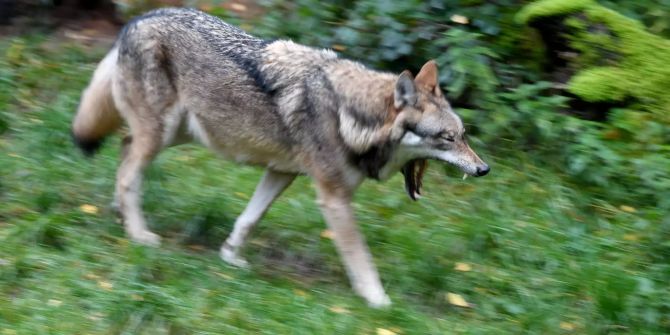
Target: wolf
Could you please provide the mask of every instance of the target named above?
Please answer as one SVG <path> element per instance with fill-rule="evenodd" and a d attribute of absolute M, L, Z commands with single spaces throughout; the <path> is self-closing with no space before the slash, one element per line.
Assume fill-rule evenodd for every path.
<path fill-rule="evenodd" d="M 72 125 L 73 138 L 85 153 L 93 154 L 105 137 L 126 123 L 130 134 L 122 140 L 122 159 L 116 175 L 115 201 L 129 239 L 143 244 L 159 245 L 160 237 L 148 229 L 141 207 L 141 185 L 143 172 L 160 151 L 170 146 L 196 141 L 228 159 L 265 168 L 265 172 L 247 206 L 236 220 L 231 234 L 221 246 L 220 255 L 224 261 L 237 266 L 247 266 L 239 251 L 250 232 L 276 198 L 301 174 L 312 178 L 317 192 L 317 202 L 329 228 L 353 288 L 370 306 L 379 307 L 390 304 L 363 237 L 355 223 L 351 202 L 355 190 L 367 178 L 385 180 L 397 172 L 403 172 L 407 194 L 415 201 L 419 196 L 427 158 L 453 164 L 472 176 L 485 176 L 490 169 L 467 144 L 463 122 L 452 110 L 438 84 L 438 70 L 435 61 L 428 61 L 415 77 L 408 71 L 396 74 L 374 71 L 357 62 L 341 58 L 333 51 L 313 48 L 285 40 L 268 41 L 257 38 L 217 18 L 193 9 L 168 8 L 152 11 L 129 22 L 121 31 L 113 47 L 100 63 L 82 97 Z"/>

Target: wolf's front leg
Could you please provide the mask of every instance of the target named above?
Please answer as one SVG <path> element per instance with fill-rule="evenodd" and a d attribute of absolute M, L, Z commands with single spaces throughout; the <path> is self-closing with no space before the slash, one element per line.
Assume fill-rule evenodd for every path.
<path fill-rule="evenodd" d="M 297 175 L 278 172 L 268 169 L 265 173 L 257 187 L 250 201 L 244 211 L 236 220 L 233 231 L 223 244 L 220 250 L 221 258 L 229 264 L 241 267 L 245 267 L 247 264 L 246 260 L 239 256 L 239 249 L 244 243 L 249 233 L 255 224 L 259 221 L 275 199 L 292 183 Z"/>
<path fill-rule="evenodd" d="M 335 245 L 343 260 L 352 285 L 355 291 L 367 301 L 371 307 L 382 307 L 390 305 L 391 301 L 384 291 L 378 273 L 366 244 L 363 236 L 359 231 L 356 225 L 352 208 L 350 192 L 344 192 L 322 184 L 317 186 L 319 197 L 318 201 L 327 224 L 334 234 Z"/>

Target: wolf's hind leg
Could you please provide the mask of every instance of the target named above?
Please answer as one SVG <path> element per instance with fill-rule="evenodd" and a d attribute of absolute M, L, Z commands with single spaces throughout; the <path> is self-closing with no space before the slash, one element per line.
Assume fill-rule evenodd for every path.
<path fill-rule="evenodd" d="M 265 173 L 257 187 L 250 201 L 244 211 L 236 220 L 233 231 L 223 244 L 220 250 L 221 259 L 232 265 L 243 267 L 247 265 L 246 261 L 238 255 L 239 251 L 250 231 L 261 218 L 275 200 L 291 183 L 297 175 L 278 172 L 268 169 Z"/>
<path fill-rule="evenodd" d="M 128 155 L 129 148 L 132 141 L 132 136 L 128 135 L 125 135 L 121 142 L 120 157 L 121 161 L 125 160 Z M 119 195 L 115 189 L 114 197 L 111 206 L 112 210 L 118 215 L 121 215 L 120 206 L 120 202 Z"/>
<path fill-rule="evenodd" d="M 140 132 L 135 131 L 138 134 L 133 134 L 132 140 L 128 145 L 121 164 L 117 172 L 117 179 L 115 196 L 124 224 L 126 232 L 130 238 L 134 241 L 142 244 L 156 246 L 160 244 L 160 237 L 152 232 L 148 230 L 141 208 L 141 189 L 142 175 L 145 168 L 149 165 L 160 149 L 161 145 L 160 140 L 160 136 L 155 136 L 152 131 Z"/>

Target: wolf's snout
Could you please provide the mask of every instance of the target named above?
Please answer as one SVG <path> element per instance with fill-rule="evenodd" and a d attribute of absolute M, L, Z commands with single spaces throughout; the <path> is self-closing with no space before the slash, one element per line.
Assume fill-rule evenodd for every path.
<path fill-rule="evenodd" d="M 478 177 L 484 176 L 489 173 L 490 169 L 490 168 L 488 165 L 484 164 L 483 166 L 479 166 L 476 168 L 476 172 L 475 176 Z"/>

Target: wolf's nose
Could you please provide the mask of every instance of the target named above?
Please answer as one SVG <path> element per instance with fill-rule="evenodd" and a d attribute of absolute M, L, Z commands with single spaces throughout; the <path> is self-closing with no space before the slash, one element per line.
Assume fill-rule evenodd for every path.
<path fill-rule="evenodd" d="M 481 167 L 477 167 L 476 172 L 476 176 L 479 177 L 484 176 L 489 173 L 490 169 L 491 168 L 487 165 L 485 165 Z"/>

